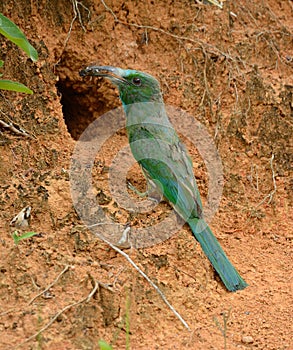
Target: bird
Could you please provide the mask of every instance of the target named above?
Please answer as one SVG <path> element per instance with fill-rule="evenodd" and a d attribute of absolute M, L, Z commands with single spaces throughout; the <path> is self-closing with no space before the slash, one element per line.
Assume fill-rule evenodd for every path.
<path fill-rule="evenodd" d="M 120 98 L 126 117 L 126 129 L 131 150 L 134 157 L 140 166 L 147 182 L 147 189 L 146 193 L 157 192 L 174 208 L 176 212 L 189 226 L 194 236 L 199 243 L 203 251 L 224 284 L 228 291 L 234 292 L 246 288 L 248 285 L 235 268 L 228 258 L 220 244 L 203 217 L 203 207 L 193 171 L 193 166 L 191 158 L 185 146 L 180 139 L 169 119 L 165 107 L 159 81 L 151 75 L 141 71 L 110 66 L 101 66 L 92 64 L 79 71 L 80 77 L 94 76 L 108 78 L 118 89 Z"/>

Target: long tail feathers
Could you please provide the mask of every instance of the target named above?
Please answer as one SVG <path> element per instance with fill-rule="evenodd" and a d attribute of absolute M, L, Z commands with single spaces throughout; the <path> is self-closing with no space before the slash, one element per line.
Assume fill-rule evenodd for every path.
<path fill-rule="evenodd" d="M 219 275 L 224 284 L 229 291 L 235 291 L 244 289 L 248 285 L 241 277 L 235 268 L 229 260 L 226 255 L 213 233 L 206 223 L 201 219 L 193 219 L 188 221 L 188 223 L 194 235 L 199 242 L 204 252 L 210 261 L 212 265 Z"/>

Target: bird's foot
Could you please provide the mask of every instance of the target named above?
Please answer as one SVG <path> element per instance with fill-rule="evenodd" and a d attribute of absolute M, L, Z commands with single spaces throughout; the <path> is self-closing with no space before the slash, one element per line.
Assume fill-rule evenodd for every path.
<path fill-rule="evenodd" d="M 131 190 L 137 195 L 142 198 L 144 198 L 148 196 L 148 191 L 143 192 L 139 191 L 136 187 L 129 182 L 127 183 L 127 187 Z"/>
<path fill-rule="evenodd" d="M 146 197 L 157 204 L 162 200 L 162 194 L 157 191 L 155 191 L 153 187 L 149 187 L 149 188 L 147 191 L 143 192 L 139 191 L 136 187 L 129 182 L 127 183 L 127 187 L 131 190 L 141 198 L 145 198 Z"/>

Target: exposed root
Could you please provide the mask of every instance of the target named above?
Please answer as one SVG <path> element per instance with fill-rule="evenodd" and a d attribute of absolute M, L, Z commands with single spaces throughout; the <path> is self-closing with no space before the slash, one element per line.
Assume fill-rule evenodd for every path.
<path fill-rule="evenodd" d="M 49 289 L 53 287 L 58 281 L 61 276 L 70 269 L 70 266 L 68 265 L 66 265 L 64 269 L 62 271 L 51 284 L 48 285 L 45 289 L 40 292 L 34 297 L 29 301 L 28 305 L 32 304 L 35 299 L 49 291 Z"/>
<path fill-rule="evenodd" d="M 18 348 L 24 344 L 36 338 L 37 337 L 51 326 L 64 312 L 80 304 L 89 302 L 90 300 L 94 295 L 97 291 L 99 287 L 100 286 L 104 287 L 104 284 L 100 283 L 99 281 L 95 281 L 95 285 L 91 291 L 87 296 L 76 302 L 74 302 L 66 306 L 55 314 L 48 323 L 44 326 L 37 332 L 20 343 L 16 345 L 13 349 L 17 349 Z M 59 278 L 61 274 L 65 272 L 65 268 L 60 275 L 56 278 Z M 66 272 L 68 268 L 69 270 L 69 266 L 66 266 Z"/>

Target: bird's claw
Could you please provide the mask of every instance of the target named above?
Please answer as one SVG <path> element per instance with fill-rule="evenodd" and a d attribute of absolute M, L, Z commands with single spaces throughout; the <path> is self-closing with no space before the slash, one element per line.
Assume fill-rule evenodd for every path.
<path fill-rule="evenodd" d="M 127 182 L 127 187 L 140 197 L 143 198 L 147 196 L 148 196 L 148 191 L 144 192 L 139 191 L 136 187 L 129 182 Z"/>

